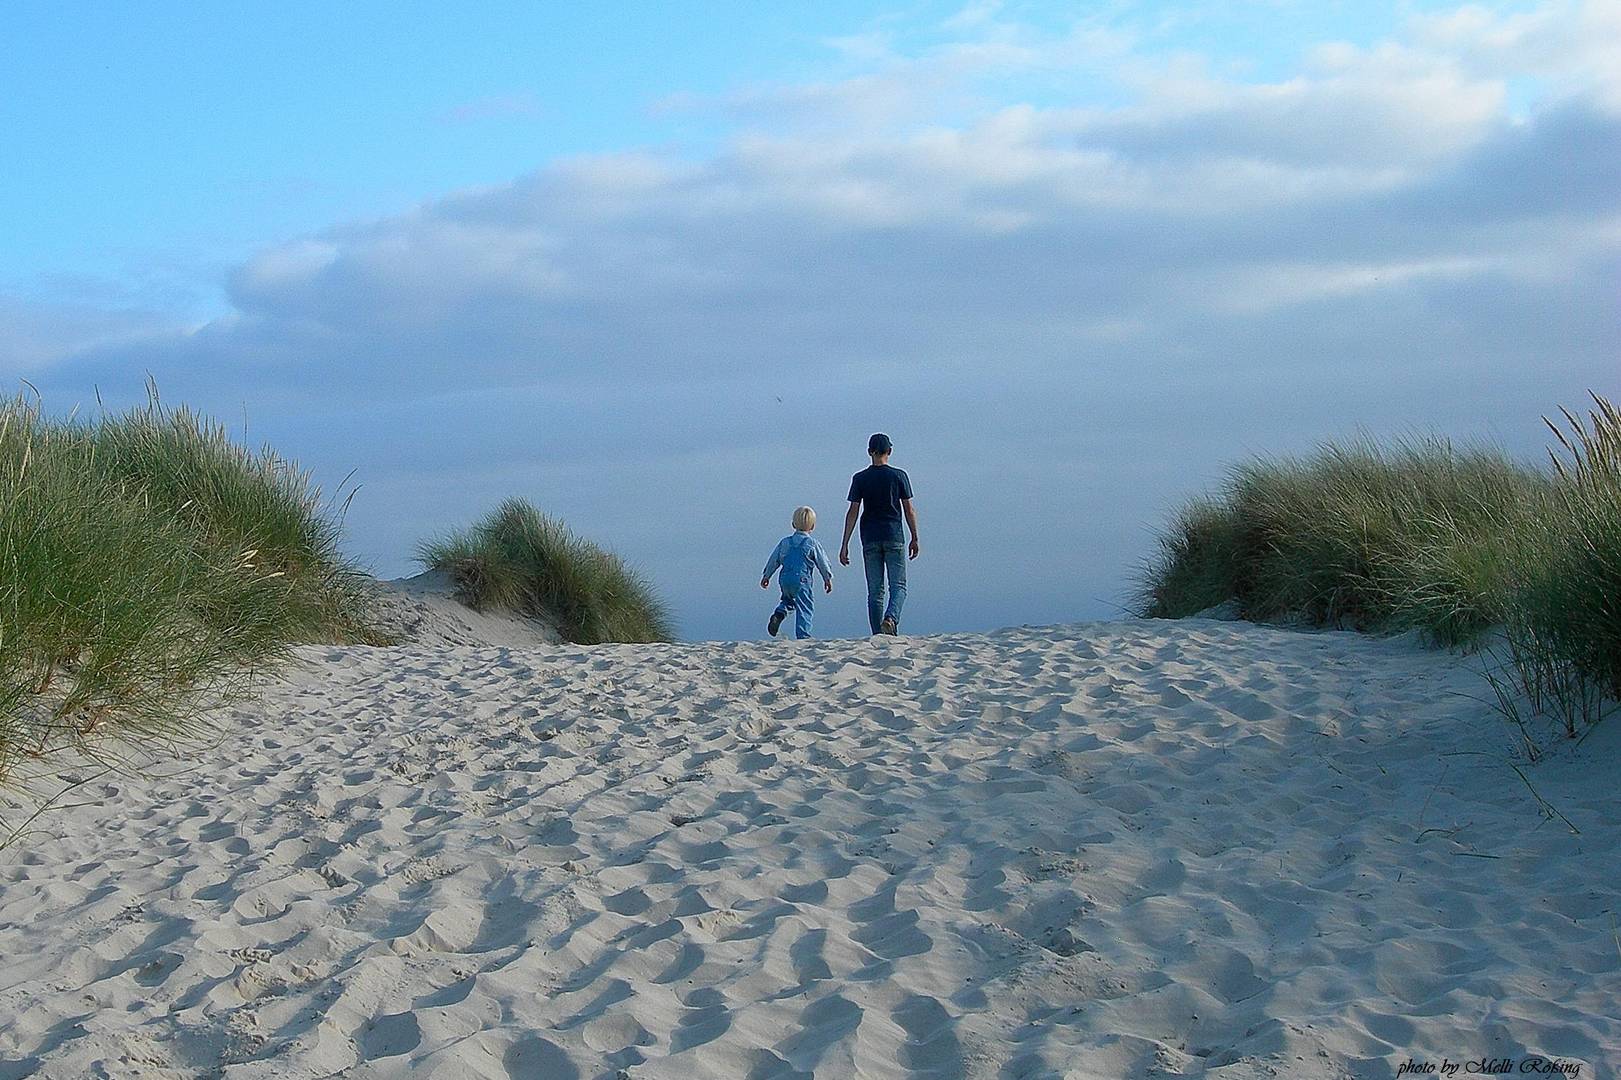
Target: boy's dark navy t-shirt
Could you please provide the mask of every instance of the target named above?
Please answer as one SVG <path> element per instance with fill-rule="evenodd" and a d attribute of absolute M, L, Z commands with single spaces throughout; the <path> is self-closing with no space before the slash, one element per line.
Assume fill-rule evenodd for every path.
<path fill-rule="evenodd" d="M 886 465 L 874 465 L 853 475 L 848 501 L 861 503 L 860 536 L 863 544 L 904 541 L 902 500 L 914 497 L 908 475 L 902 470 Z"/>

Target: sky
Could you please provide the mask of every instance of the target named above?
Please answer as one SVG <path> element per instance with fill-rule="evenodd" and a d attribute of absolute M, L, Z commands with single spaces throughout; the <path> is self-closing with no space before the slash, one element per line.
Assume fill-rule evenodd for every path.
<path fill-rule="evenodd" d="M 668 596 L 686 638 L 760 638 L 770 606 L 757 573 L 799 503 L 821 511 L 820 538 L 836 553 L 846 489 L 872 431 L 887 431 L 915 485 L 922 540 L 903 628 L 922 633 L 1114 617 L 1129 603 L 1134 575 L 1171 509 L 1250 454 L 1302 452 L 1328 438 L 1434 433 L 1543 454 L 1542 415 L 1621 388 L 1621 0 L 1469 5 L 1367 2 L 758 4 L 94 3 L 12 0 L 0 26 L 0 380 L 62 412 L 137 402 L 150 375 L 167 401 L 197 406 L 308 467 L 329 491 L 353 474 L 346 520 L 350 553 L 383 577 L 413 573 L 415 546 L 519 494 L 630 559 Z M 817 611 L 820 636 L 866 631 L 859 558 Z"/>

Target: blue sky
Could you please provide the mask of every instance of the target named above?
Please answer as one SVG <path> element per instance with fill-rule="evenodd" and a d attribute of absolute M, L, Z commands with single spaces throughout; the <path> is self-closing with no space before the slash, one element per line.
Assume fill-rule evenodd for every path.
<path fill-rule="evenodd" d="M 51 408 L 134 399 L 149 372 L 165 391 L 270 439 L 331 484 L 354 468 L 363 486 L 348 518 L 354 552 L 383 574 L 406 573 L 414 541 L 521 493 L 643 564 L 671 596 L 689 636 L 758 636 L 757 567 L 798 502 L 815 503 L 829 531 L 869 430 L 889 429 L 918 483 L 927 552 L 916 568 L 912 628 L 921 631 L 1098 617 L 1113 610 L 1164 511 L 1247 451 L 1299 449 L 1330 435 L 1432 430 L 1538 451 L 1537 415 L 1615 384 L 1621 4 L 1256 3 L 1214 4 L 242 4 L 10 4 L 0 16 L 0 134 L 12 163 L 0 172 L 0 376 L 38 385 Z M 846 573 L 818 622 L 825 634 L 860 630 L 859 574 Z"/>

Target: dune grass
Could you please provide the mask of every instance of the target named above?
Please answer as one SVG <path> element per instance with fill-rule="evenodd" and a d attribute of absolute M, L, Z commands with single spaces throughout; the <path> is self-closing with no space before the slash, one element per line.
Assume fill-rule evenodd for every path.
<path fill-rule="evenodd" d="M 448 573 L 467 603 L 478 609 L 501 609 L 553 622 L 568 641 L 581 644 L 669 641 L 674 635 L 669 610 L 644 578 L 612 553 L 571 533 L 562 523 L 546 515 L 524 500 L 513 498 L 468 529 L 422 544 L 417 557 L 425 566 Z"/>
<path fill-rule="evenodd" d="M 1177 512 L 1140 577 L 1139 612 L 1150 617 L 1184 617 L 1231 600 L 1243 617 L 1259 621 L 1295 621 L 1381 632 L 1418 629 L 1441 645 L 1471 645 L 1499 629 L 1516 687 L 1538 709 L 1561 716 L 1570 735 L 1599 715 L 1601 699 L 1621 697 L 1621 413 L 1596 394 L 1586 418 L 1565 412 L 1563 425 L 1549 424 L 1559 441 L 1551 471 L 1522 464 L 1489 447 L 1458 447 L 1443 440 L 1407 440 L 1385 448 L 1366 441 L 1325 445 L 1309 457 L 1250 460 L 1232 469 L 1217 492 L 1192 501 Z"/>
<path fill-rule="evenodd" d="M 1325 445 L 1309 458 L 1252 460 L 1232 469 L 1219 495 L 1201 498 L 1181 510 L 1161 540 L 1159 558 L 1146 569 L 1140 608 L 1151 617 L 1182 617 L 1228 600 L 1237 600 L 1242 616 L 1259 621 L 1299 619 L 1315 624 L 1393 630 L 1420 628 L 1449 644 L 1465 642 L 1503 619 L 1504 578 L 1513 560 L 1511 522 L 1526 516 L 1550 497 L 1553 485 L 1544 475 L 1485 448 L 1461 448 L 1442 440 L 1416 440 L 1385 448 L 1366 442 Z"/>
<path fill-rule="evenodd" d="M 1600 717 L 1606 701 L 1621 699 L 1621 412 L 1596 394 L 1586 419 L 1563 409 L 1564 426 L 1548 422 L 1560 446 L 1549 453 L 1556 481 L 1553 498 L 1544 513 L 1523 524 L 1519 547 L 1522 552 L 1506 621 L 1508 658 L 1533 709 L 1560 715 L 1570 736 Z"/>
<path fill-rule="evenodd" d="M 72 745 L 92 751 L 108 736 L 139 744 L 194 733 L 202 709 L 243 692 L 295 642 L 366 639 L 366 596 L 361 577 L 337 552 L 338 526 L 306 476 L 268 450 L 256 452 L 233 445 L 222 428 L 186 410 L 168 411 L 153 398 L 145 407 L 89 422 L 53 419 L 23 397 L 0 403 L 0 780 L 18 760 Z"/>
<path fill-rule="evenodd" d="M 103 420 L 92 429 L 96 450 L 104 467 L 127 488 L 137 488 L 156 511 L 173 517 L 205 548 L 237 558 L 244 579 L 257 582 L 264 595 L 265 648 L 278 641 L 372 640 L 365 618 L 365 578 L 340 554 L 342 507 L 328 508 L 308 475 L 267 446 L 255 451 L 233 442 L 223 426 L 185 408 L 165 409 L 153 395 L 146 406 Z M 223 616 L 240 620 L 246 610 L 225 608 Z"/>

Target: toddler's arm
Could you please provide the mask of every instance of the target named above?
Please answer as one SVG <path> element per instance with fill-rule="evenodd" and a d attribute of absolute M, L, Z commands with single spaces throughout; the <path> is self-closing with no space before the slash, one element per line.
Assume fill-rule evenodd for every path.
<path fill-rule="evenodd" d="M 824 580 L 824 584 L 829 592 L 831 591 L 832 579 L 831 567 L 826 555 L 825 551 L 818 541 L 812 541 L 812 556 L 816 567 L 820 572 Z"/>
<path fill-rule="evenodd" d="M 762 581 L 767 583 L 773 573 L 782 566 L 786 541 L 780 541 L 769 558 L 762 573 Z"/>

